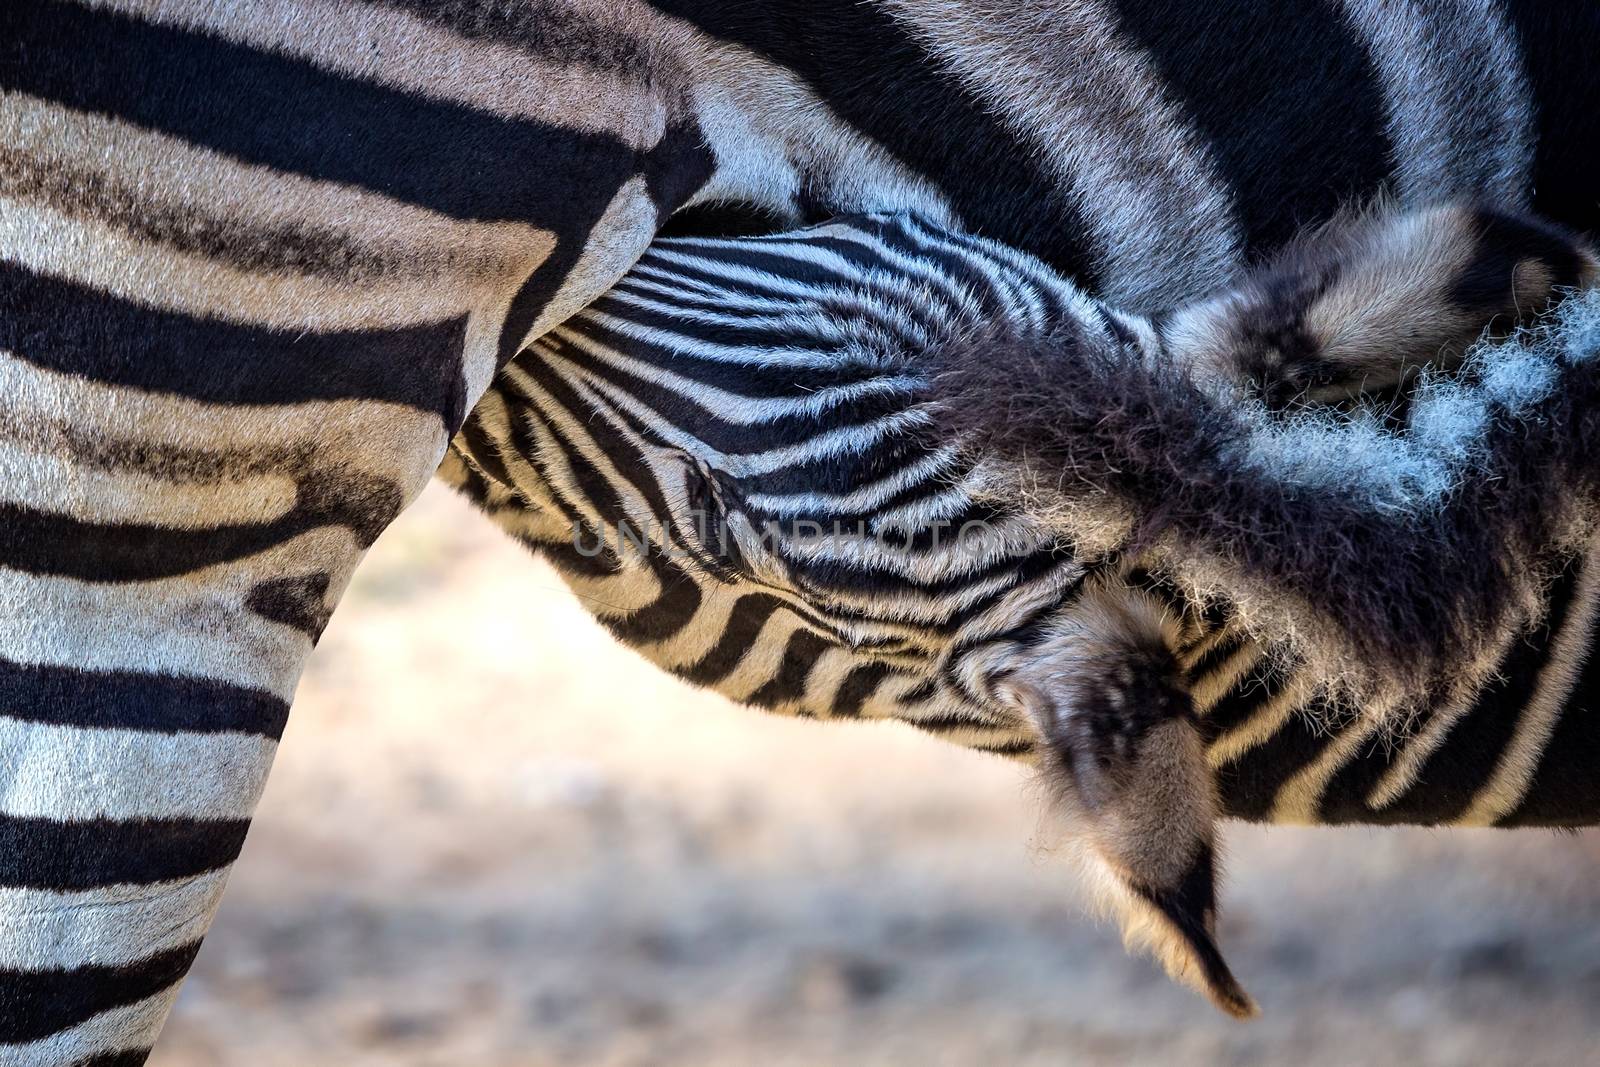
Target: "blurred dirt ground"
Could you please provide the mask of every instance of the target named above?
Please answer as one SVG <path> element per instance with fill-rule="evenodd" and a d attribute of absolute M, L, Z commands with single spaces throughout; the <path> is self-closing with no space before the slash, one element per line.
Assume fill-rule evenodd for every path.
<path fill-rule="evenodd" d="M 263 806 L 214 927 L 152 1062 L 155 1067 L 671 1065 L 714 1067 L 1156 1064 L 1600 1064 L 1600 838 L 1590 835 L 1230 829 L 1223 943 L 1265 1013 L 1256 1024 L 1234 1024 L 1122 951 L 1115 933 L 1082 917 L 1064 862 L 1034 848 L 1034 803 L 1020 769 L 886 725 L 803 723 L 742 710 L 669 679 L 611 643 L 554 576 L 436 486 L 378 544 L 348 593 L 305 678 Z"/>

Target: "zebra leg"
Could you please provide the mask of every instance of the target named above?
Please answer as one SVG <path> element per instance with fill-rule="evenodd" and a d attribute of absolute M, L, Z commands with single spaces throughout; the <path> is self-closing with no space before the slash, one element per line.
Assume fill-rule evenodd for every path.
<path fill-rule="evenodd" d="M 213 403 L 113 386 L 5 357 L 0 360 L 0 467 L 11 472 L 0 530 L 0 947 L 0 1065 L 138 1064 L 149 1049 L 210 923 L 272 762 L 300 671 L 356 563 L 393 516 L 424 485 L 446 443 L 447 426 L 434 412 L 351 399 L 268 405 Z M 51 308 L 32 308 L 41 337 Z"/>
<path fill-rule="evenodd" d="M 1277 407 L 1296 401 L 1335 403 L 1400 387 L 1425 365 L 1453 365 L 1472 343 L 1487 333 L 1501 336 L 1541 315 L 1564 290 L 1592 285 L 1600 278 L 1600 261 L 1583 240 L 1536 217 L 1474 204 L 1450 204 L 1406 212 L 1379 211 L 1343 218 L 1306 236 L 1228 292 L 1174 314 L 1166 329 L 1167 342 L 1205 378 L 1232 382 Z"/>
<path fill-rule="evenodd" d="M 1149 948 L 1174 978 L 1196 988 L 1229 1014 L 1242 1018 L 1256 1014 L 1255 1005 L 1233 977 L 1215 942 L 1215 789 L 1195 724 L 1185 680 L 1172 651 L 1177 633 L 1163 605 L 1149 593 L 1112 582 L 1090 590 L 1058 619 L 1045 637 L 1013 662 L 996 689 L 1000 698 L 1025 714 L 1037 732 L 1043 770 L 1072 844 L 1078 848 L 1099 900 L 1119 917 L 1127 942 Z"/>

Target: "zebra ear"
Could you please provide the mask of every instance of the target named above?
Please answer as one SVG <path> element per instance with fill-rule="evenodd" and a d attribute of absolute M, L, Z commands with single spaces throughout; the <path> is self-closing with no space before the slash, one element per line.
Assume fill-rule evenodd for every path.
<path fill-rule="evenodd" d="M 1180 671 L 1171 652 L 1160 605 L 1141 591 L 1105 586 L 1086 594 L 1038 645 L 1010 670 L 998 689 L 1002 697 L 1024 712 L 1038 733 L 1041 770 L 1069 844 L 1082 861 L 1098 902 L 1118 918 L 1127 946 L 1150 951 L 1173 978 L 1198 990 L 1229 1015 L 1247 1019 L 1257 1008 L 1232 975 L 1215 941 L 1215 788 Z"/>
<path fill-rule="evenodd" d="M 1097 876 L 1099 899 L 1116 914 L 1127 948 L 1149 952 L 1173 979 L 1206 996 L 1217 1008 L 1238 1019 L 1249 1019 L 1258 1014 L 1259 1009 L 1231 972 L 1216 941 L 1215 922 L 1216 859 L 1214 842 L 1207 839 L 1194 852 L 1183 875 L 1173 883 L 1155 887 L 1136 878 L 1109 855 L 1097 851 L 1086 859 Z"/>

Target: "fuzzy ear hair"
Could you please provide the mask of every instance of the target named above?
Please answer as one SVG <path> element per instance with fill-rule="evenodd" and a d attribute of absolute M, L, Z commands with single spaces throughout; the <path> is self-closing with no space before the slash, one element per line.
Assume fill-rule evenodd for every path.
<path fill-rule="evenodd" d="M 1246 1019 L 1258 1011 L 1224 962 L 1215 940 L 1215 790 L 1180 669 L 1171 651 L 1171 625 L 1158 602 L 1138 590 L 1108 585 L 1087 592 L 1028 653 L 1021 656 L 996 688 L 1002 698 L 1025 712 L 1039 734 L 1042 770 L 1071 844 L 1082 859 L 1099 902 L 1118 917 L 1127 945 L 1149 950 L 1173 978 L 1199 991 L 1227 1014 Z"/>

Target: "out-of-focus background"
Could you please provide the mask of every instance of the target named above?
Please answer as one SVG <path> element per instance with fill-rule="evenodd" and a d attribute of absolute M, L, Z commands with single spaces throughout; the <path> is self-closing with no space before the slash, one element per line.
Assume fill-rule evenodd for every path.
<path fill-rule="evenodd" d="M 433 486 L 377 545 L 347 595 L 305 677 L 263 805 L 214 927 L 152 1062 L 155 1067 L 674 1065 L 713 1067 L 1160 1064 L 1600 1064 L 1600 837 L 1577 835 L 1229 828 L 1222 943 L 1265 1016 L 1251 1025 L 1233 1023 L 1122 951 L 1114 932 L 1083 917 L 1065 861 L 1039 849 L 1035 803 L 1021 769 L 884 724 L 823 724 L 776 719 L 687 688 L 614 645 L 555 577 L 445 490 Z"/>

